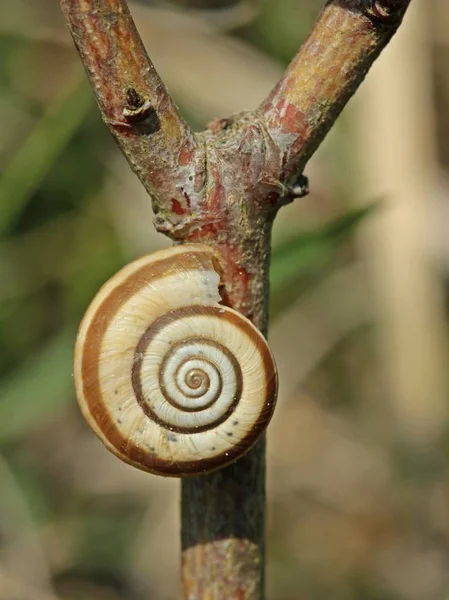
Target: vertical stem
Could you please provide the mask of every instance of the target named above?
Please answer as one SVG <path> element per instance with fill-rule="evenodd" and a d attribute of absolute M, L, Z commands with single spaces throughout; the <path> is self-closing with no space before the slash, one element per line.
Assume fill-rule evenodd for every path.
<path fill-rule="evenodd" d="M 244 457 L 230 467 L 209 475 L 182 481 L 182 576 L 185 599 L 203 599 L 256 600 L 263 598 L 264 578 L 265 484 L 265 437 Z"/>
<path fill-rule="evenodd" d="M 260 600 L 264 599 L 265 527 L 265 503 L 266 499 L 265 482 L 265 453 L 266 443 L 264 435 L 248 454 L 232 465 L 212 474 L 182 480 L 181 502 L 182 578 L 185 600 L 201 599 L 216 600 Z M 247 234 L 253 245 L 253 263 L 245 266 L 256 274 L 247 291 L 245 302 L 247 312 L 262 332 L 266 335 L 268 316 L 268 275 L 271 222 L 259 231 Z M 228 298 L 230 304 L 242 305 L 242 290 L 240 289 Z M 225 277 L 231 278 L 229 270 Z M 245 241 L 238 245 L 243 248 Z"/>

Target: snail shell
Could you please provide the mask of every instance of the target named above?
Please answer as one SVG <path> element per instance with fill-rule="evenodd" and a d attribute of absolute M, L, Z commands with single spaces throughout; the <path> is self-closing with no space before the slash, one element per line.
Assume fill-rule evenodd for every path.
<path fill-rule="evenodd" d="M 277 392 L 276 368 L 266 341 L 250 321 L 235 311 L 219 304 L 217 261 L 212 249 L 204 245 L 190 244 L 166 249 L 141 258 L 124 267 L 103 286 L 89 307 L 80 326 L 75 348 L 74 377 L 78 401 L 85 418 L 106 447 L 124 461 L 140 469 L 165 476 L 193 475 L 211 471 L 231 463 L 248 451 L 268 424 L 274 409 Z"/>

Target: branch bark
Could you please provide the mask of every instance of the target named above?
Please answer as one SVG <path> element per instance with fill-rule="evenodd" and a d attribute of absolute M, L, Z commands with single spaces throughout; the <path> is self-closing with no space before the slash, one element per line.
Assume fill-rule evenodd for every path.
<path fill-rule="evenodd" d="M 260 108 L 265 126 L 279 153 L 279 171 L 282 179 L 288 179 L 300 172 L 323 139 L 350 98 L 362 82 L 372 64 L 394 34 L 410 1 L 393 0 L 377 2 L 341 0 L 328 2 L 318 18 L 311 32 L 281 80 Z"/>
<path fill-rule="evenodd" d="M 294 184 L 304 166 L 399 25 L 410 0 L 331 0 L 327 2 L 312 31 L 280 82 L 257 110 L 214 121 L 207 131 L 194 136 L 184 122 L 145 52 L 124 0 L 61 0 L 68 24 L 85 66 L 104 118 L 135 172 L 152 196 L 156 228 L 178 242 L 199 242 L 214 246 L 223 263 L 223 302 L 247 316 L 266 334 L 267 328 L 268 274 L 271 226 L 278 209 L 294 198 L 299 187 Z M 261 440 L 249 454 L 221 472 L 182 481 L 182 575 L 185 599 L 254 600 L 263 598 L 264 562 L 265 440 Z"/>
<path fill-rule="evenodd" d="M 134 171 L 153 198 L 155 209 L 170 202 L 183 200 L 180 182 L 187 178 L 181 168 L 195 152 L 196 144 L 194 136 L 175 105 L 146 53 L 125 0 L 60 0 L 71 33 L 89 78 L 103 118 Z"/>

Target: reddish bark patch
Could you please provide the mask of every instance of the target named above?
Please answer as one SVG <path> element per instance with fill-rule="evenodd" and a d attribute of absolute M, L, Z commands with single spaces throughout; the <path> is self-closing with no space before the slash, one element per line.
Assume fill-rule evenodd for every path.
<path fill-rule="evenodd" d="M 292 104 L 288 104 L 285 110 L 284 115 L 282 121 L 282 128 L 285 133 L 294 133 L 303 136 L 307 133 L 307 128 L 304 114 L 297 107 Z"/>
<path fill-rule="evenodd" d="M 217 165 L 213 165 L 210 170 L 214 181 L 214 185 L 212 189 L 208 198 L 208 210 L 212 215 L 217 216 L 222 214 L 226 203 L 225 189 L 221 181 L 222 176 L 218 169 Z"/>
<path fill-rule="evenodd" d="M 178 164 L 181 166 L 185 166 L 191 163 L 194 157 L 195 152 L 194 148 L 189 145 L 190 146 L 184 146 L 180 151 L 178 157 Z"/>
<path fill-rule="evenodd" d="M 252 276 L 250 272 L 241 265 L 241 253 L 238 247 L 229 244 L 229 239 L 227 244 L 220 244 L 217 248 L 222 256 L 223 262 L 226 267 L 223 272 L 223 279 L 219 289 L 223 304 L 234 308 L 243 314 L 248 317 L 248 310 L 251 305 L 251 286 Z"/>
<path fill-rule="evenodd" d="M 250 279 L 250 275 L 246 269 L 240 268 L 237 272 L 242 284 L 245 288 L 248 286 Z"/>
<path fill-rule="evenodd" d="M 171 200 L 171 207 L 173 212 L 178 215 L 182 215 L 185 214 L 185 211 L 180 203 L 177 199 L 173 198 Z"/>

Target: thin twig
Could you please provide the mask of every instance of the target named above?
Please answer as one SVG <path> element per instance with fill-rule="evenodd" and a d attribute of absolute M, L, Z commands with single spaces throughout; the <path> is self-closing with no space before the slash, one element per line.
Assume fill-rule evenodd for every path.
<path fill-rule="evenodd" d="M 393 8 L 389 8 L 389 1 L 385 0 L 385 13 L 388 17 L 383 24 L 369 6 L 373 5 L 378 12 L 383 10 L 381 1 L 375 2 L 340 0 L 329 0 L 320 14 L 310 34 L 280 81 L 262 105 L 261 109 L 266 127 L 280 154 L 280 180 L 288 179 L 303 169 L 308 160 L 320 144 L 342 110 L 363 80 L 374 61 L 389 41 L 399 25 L 410 0 L 397 0 Z"/>
<path fill-rule="evenodd" d="M 130 164 L 148 191 L 162 204 L 172 199 L 179 201 L 183 200 L 177 177 L 186 161 L 190 159 L 195 149 L 194 136 L 173 102 L 166 88 L 148 57 L 128 8 L 125 0 L 60 0 L 71 33 L 79 52 L 97 99 L 103 118 L 122 149 Z"/>

